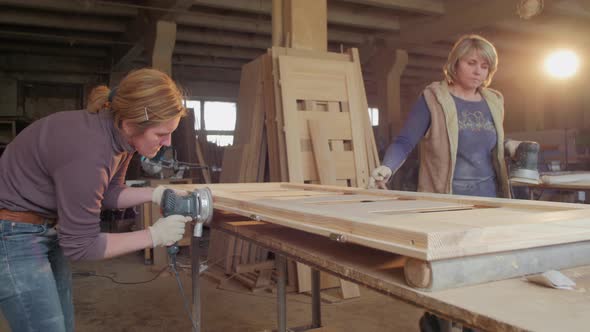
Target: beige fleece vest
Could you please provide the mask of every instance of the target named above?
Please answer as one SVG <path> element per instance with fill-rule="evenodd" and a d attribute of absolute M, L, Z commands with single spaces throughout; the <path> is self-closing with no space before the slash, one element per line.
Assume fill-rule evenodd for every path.
<path fill-rule="evenodd" d="M 431 115 L 431 124 L 420 145 L 420 162 L 418 191 L 427 192 L 452 194 L 452 181 L 455 167 L 458 144 L 458 123 L 456 106 L 448 88 L 448 84 L 444 81 L 430 84 L 423 93 Z M 497 143 L 493 153 L 494 166 L 498 183 L 500 197 L 510 197 L 506 167 L 504 160 L 504 148 L 503 143 L 504 139 L 503 122 L 504 111 L 503 106 L 503 97 L 499 92 L 488 88 L 481 88 L 480 92 L 490 108 L 497 134 Z"/>

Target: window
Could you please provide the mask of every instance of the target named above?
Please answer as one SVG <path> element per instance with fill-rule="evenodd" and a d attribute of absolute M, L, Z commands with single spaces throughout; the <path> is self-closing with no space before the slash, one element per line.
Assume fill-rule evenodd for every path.
<path fill-rule="evenodd" d="M 233 131 L 235 129 L 236 119 L 236 103 L 230 102 L 224 102 L 206 101 L 204 104 L 204 110 L 205 128 L 207 131 L 212 130 Z"/>
<path fill-rule="evenodd" d="M 379 122 L 379 109 L 377 108 L 370 108 L 368 109 L 370 121 L 372 126 L 378 126 Z"/>
<path fill-rule="evenodd" d="M 233 145 L 233 140 L 236 121 L 236 109 L 237 107 L 235 102 L 212 101 L 196 100 L 185 100 L 186 107 L 193 110 L 195 118 L 195 132 L 206 135 L 208 141 L 216 144 L 219 146 Z"/>
<path fill-rule="evenodd" d="M 207 135 L 207 140 L 216 144 L 219 146 L 233 145 L 233 135 L 236 123 L 236 103 L 232 102 L 205 101 L 204 106 L 204 124 Z"/>

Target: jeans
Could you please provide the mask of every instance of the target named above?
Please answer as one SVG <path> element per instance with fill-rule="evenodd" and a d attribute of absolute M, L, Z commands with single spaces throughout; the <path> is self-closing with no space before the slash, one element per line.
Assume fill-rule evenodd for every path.
<path fill-rule="evenodd" d="M 0 307 L 13 332 L 30 331 L 57 332 L 74 331 L 74 312 L 72 298 L 72 280 L 70 266 L 58 243 L 56 226 L 40 225 L 0 220 Z"/>

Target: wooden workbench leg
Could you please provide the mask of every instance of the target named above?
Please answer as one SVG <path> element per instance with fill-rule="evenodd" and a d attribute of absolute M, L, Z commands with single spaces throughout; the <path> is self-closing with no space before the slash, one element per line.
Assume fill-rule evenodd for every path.
<path fill-rule="evenodd" d="M 277 274 L 278 272 L 277 293 L 278 327 L 278 332 L 287 332 L 286 325 L 286 276 L 287 272 L 286 257 L 279 254 L 276 254 L 275 260 L 276 264 Z"/>
<path fill-rule="evenodd" d="M 321 307 L 320 284 L 320 271 L 316 269 L 312 269 L 311 274 L 312 290 L 311 288 L 312 302 L 312 328 L 317 328 L 321 327 Z"/>

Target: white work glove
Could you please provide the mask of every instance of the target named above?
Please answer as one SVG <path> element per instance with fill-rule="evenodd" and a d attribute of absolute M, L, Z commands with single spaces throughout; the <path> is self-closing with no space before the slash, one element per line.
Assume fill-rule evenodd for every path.
<path fill-rule="evenodd" d="M 169 189 L 164 186 L 160 185 L 153 190 L 152 195 L 152 202 L 158 205 L 160 205 L 164 191 L 167 189 Z M 177 195 L 182 196 L 186 195 L 189 193 L 186 191 L 184 191 L 173 189 Z"/>
<path fill-rule="evenodd" d="M 521 141 L 510 139 L 505 139 L 504 144 L 505 152 L 510 158 L 514 159 L 515 157 L 516 151 L 518 148 L 518 146 L 523 142 Z"/>
<path fill-rule="evenodd" d="M 369 180 L 368 189 L 388 189 L 387 185 L 392 175 L 392 170 L 386 166 L 382 165 L 372 170 Z"/>
<path fill-rule="evenodd" d="M 185 223 L 193 219 L 192 218 L 179 215 L 172 215 L 170 216 L 161 218 L 156 221 L 149 229 L 154 247 L 163 246 L 169 246 L 182 239 L 185 231 Z"/>

